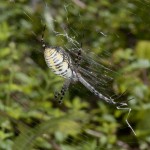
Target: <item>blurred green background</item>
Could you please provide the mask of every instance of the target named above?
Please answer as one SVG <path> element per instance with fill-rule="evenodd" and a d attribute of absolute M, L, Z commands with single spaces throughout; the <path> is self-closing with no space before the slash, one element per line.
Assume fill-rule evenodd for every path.
<path fill-rule="evenodd" d="M 102 0 L 98 1 L 78 0 L 65 1 L 23 0 L 1 0 L 0 3 L 0 150 L 24 150 L 28 149 L 37 150 L 99 150 L 103 149 L 124 150 L 148 150 L 150 146 L 150 50 L 150 0 Z M 100 101 L 92 94 L 79 84 L 73 85 L 65 96 L 63 104 L 59 105 L 53 98 L 55 91 L 59 91 L 63 83 L 63 79 L 53 74 L 48 68 L 45 63 L 40 43 L 36 39 L 33 33 L 35 33 L 39 39 L 42 34 L 44 23 L 47 27 L 44 38 L 51 45 L 65 47 L 68 43 L 63 36 L 58 36 L 52 31 L 56 31 L 64 34 L 64 30 L 72 37 L 82 43 L 83 48 L 100 55 L 100 53 L 106 50 L 110 52 L 109 58 L 107 58 L 121 76 L 114 77 L 113 89 L 115 93 L 120 93 L 128 89 L 126 99 L 133 97 L 135 98 L 128 103 L 132 110 L 128 119 L 138 136 L 134 136 L 133 132 L 128 127 L 125 121 L 127 115 L 127 111 L 121 111 Z"/>

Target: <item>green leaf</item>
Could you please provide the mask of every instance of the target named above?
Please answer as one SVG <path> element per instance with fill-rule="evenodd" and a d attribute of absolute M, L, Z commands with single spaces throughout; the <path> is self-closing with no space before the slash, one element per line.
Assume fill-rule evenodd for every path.
<path fill-rule="evenodd" d="M 136 54 L 138 58 L 144 58 L 150 60 L 150 41 L 139 41 L 136 46 L 136 50 L 135 48 L 136 52 Z"/>

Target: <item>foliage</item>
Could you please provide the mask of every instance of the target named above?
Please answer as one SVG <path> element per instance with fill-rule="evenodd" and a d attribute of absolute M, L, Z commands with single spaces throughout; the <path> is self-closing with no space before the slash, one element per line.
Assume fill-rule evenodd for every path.
<path fill-rule="evenodd" d="M 0 0 L 0 10 L 1 14 L 0 21 L 0 99 L 0 149 L 5 150 L 23 150 L 27 148 L 35 150 L 74 150 L 81 149 L 88 150 L 111 149 L 125 150 L 126 149 L 137 149 L 146 150 L 150 145 L 150 44 L 150 32 L 149 28 L 150 22 L 148 15 L 150 8 L 150 2 L 147 0 L 140 1 L 136 0 L 122 0 L 80 1 L 76 0 L 68 1 L 17 0 Z M 44 23 L 47 27 L 44 37 L 47 42 L 51 45 L 66 47 L 71 45 L 63 36 L 57 36 L 54 32 L 54 30 L 63 34 L 66 32 L 82 44 L 83 49 L 91 51 L 98 55 L 107 50 L 111 53 L 105 60 L 109 61 L 121 76 L 116 75 L 113 84 L 113 89 L 115 93 L 122 93 L 127 89 L 126 99 L 135 98 L 128 103 L 132 109 L 129 120 L 135 131 L 138 137 L 135 137 L 125 121 L 127 112 L 118 110 L 100 101 L 82 86 L 78 84 L 73 85 L 65 97 L 62 106 L 52 99 L 54 91 L 59 90 L 63 83 L 63 79 L 54 75 L 45 64 L 40 44 L 36 39 L 35 34 L 39 40 L 42 34 Z"/>

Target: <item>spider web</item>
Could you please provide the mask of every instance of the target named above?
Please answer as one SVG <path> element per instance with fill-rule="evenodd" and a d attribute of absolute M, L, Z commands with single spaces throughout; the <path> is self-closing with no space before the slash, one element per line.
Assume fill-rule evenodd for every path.
<path fill-rule="evenodd" d="M 107 56 L 105 52 L 101 55 L 99 57 L 94 54 L 90 54 L 89 51 L 83 51 L 84 49 L 81 45 L 82 41 L 80 44 L 76 39 L 75 36 L 81 36 L 78 34 L 77 27 L 73 29 L 73 26 L 65 28 L 60 28 L 60 31 L 56 31 L 53 22 L 55 22 L 59 24 L 59 21 L 52 19 L 52 16 L 48 15 L 49 10 L 49 6 L 48 2 L 43 2 L 44 4 L 44 10 L 48 12 L 44 14 L 49 16 L 45 16 L 45 20 L 40 22 L 46 22 L 47 27 L 50 32 L 55 34 L 55 38 L 61 38 L 63 42 L 64 41 L 67 40 L 67 44 L 64 44 L 63 47 L 67 50 L 75 55 L 79 48 L 83 49 L 82 50 L 82 64 L 83 64 L 82 68 L 84 76 L 89 83 L 95 87 L 105 95 L 107 96 L 111 96 L 115 93 L 112 91 L 112 87 L 109 86 L 113 81 L 114 74 L 118 73 L 112 69 L 108 69 L 111 67 L 105 67 L 109 64 L 106 62 Z M 73 117 L 78 121 L 82 121 L 83 122 L 83 126 L 79 126 L 74 122 L 68 122 L 70 121 L 66 120 L 67 123 L 63 126 L 68 129 L 67 130 L 71 131 L 72 130 L 76 130 L 80 128 L 79 136 L 76 138 L 73 137 L 73 133 L 71 136 L 67 136 L 64 141 L 63 146 L 62 144 L 60 148 L 58 143 L 57 145 L 54 140 L 51 140 L 50 144 L 57 150 L 62 149 L 67 150 L 76 149 L 78 150 L 83 149 L 88 150 L 95 149 L 99 150 L 100 149 L 111 149 L 111 147 L 100 146 L 99 143 L 98 139 L 105 135 L 104 134 L 100 129 L 100 131 L 96 131 L 91 127 L 84 129 L 84 127 L 89 120 L 88 118 L 83 119 L 82 117 L 83 121 L 75 117 L 71 115 L 70 114 L 71 118 L 67 117 L 72 121 Z M 32 139 L 37 138 L 42 135 L 44 139 L 48 136 L 45 131 L 44 133 L 37 135 L 37 130 L 41 128 L 38 128 L 34 130 L 34 126 L 31 126 L 31 129 L 28 130 L 30 131 L 22 132 L 22 138 L 25 138 L 29 140 L 31 135 L 31 140 L 32 142 Z M 68 15 L 70 6 L 72 9 L 72 3 L 68 4 L 65 1 L 63 6 L 66 13 L 66 20 L 65 20 L 69 25 L 70 19 Z M 27 99 L 31 101 L 30 97 L 27 97 L 21 93 L 17 93 L 17 96 L 14 97 L 18 102 L 21 105 L 25 108 L 28 107 L 23 103 L 21 103 L 17 100 L 22 98 Z M 128 149 L 129 147 L 125 144 L 133 141 L 118 141 L 118 145 Z M 101 31 L 100 32 L 103 38 L 107 38 L 110 34 L 106 34 Z M 81 7 L 85 7 L 84 3 L 80 3 L 77 1 L 74 2 Z M 33 142 L 33 147 L 38 148 L 38 144 L 37 142 Z M 78 15 L 79 19 L 79 24 L 83 24 L 81 17 L 80 19 L 80 14 Z M 72 31 L 74 35 L 73 36 L 68 33 L 68 29 Z M 33 120 L 34 124 L 38 126 L 39 122 L 35 120 Z M 138 1 L 141 5 L 145 6 L 145 2 Z M 59 136 L 60 132 L 56 132 L 55 136 Z M 98 108 L 104 108 L 103 104 Z M 19 142 L 16 147 L 20 148 Z M 25 14 L 29 16 L 31 18 L 27 11 Z M 19 134 L 21 131 L 15 131 Z M 99 101 L 95 98 L 94 99 L 95 101 Z M 111 87 L 109 88 L 105 89 L 107 88 L 105 87 Z M 86 25 L 84 25 L 85 27 L 86 29 Z M 62 131 L 59 127 L 60 131 Z M 20 97 L 18 97 L 19 94 Z M 84 48 L 84 43 L 83 46 Z M 65 99 L 64 102 L 65 104 Z"/>

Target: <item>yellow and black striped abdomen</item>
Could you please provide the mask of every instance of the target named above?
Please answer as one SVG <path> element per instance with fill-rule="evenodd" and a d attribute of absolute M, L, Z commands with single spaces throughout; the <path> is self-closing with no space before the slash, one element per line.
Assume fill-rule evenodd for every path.
<path fill-rule="evenodd" d="M 70 67 L 69 66 L 69 61 L 66 60 L 64 55 L 66 54 L 62 54 L 64 53 L 60 51 L 62 50 L 57 50 L 56 48 L 45 48 L 44 54 L 45 60 L 49 68 L 51 68 L 54 73 L 58 75 L 63 76 L 65 78 L 71 78 L 72 76 L 72 71 Z"/>

